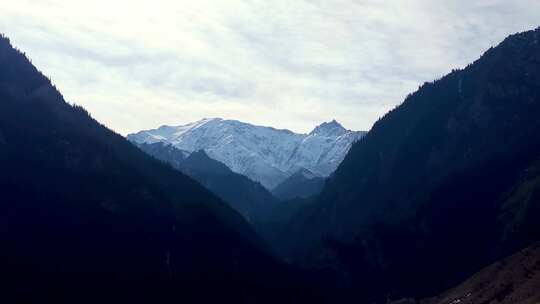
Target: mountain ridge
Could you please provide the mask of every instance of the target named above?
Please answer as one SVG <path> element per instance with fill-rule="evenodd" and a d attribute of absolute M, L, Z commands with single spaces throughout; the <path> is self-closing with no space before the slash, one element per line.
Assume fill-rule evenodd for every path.
<path fill-rule="evenodd" d="M 226 120 L 219 118 L 208 118 L 188 124 L 177 126 L 162 126 L 156 129 L 137 132 L 127 136 L 128 140 L 137 143 L 146 143 L 165 142 L 190 153 L 199 150 L 204 150 L 210 157 L 227 165 L 230 169 L 264 185 L 268 189 L 272 189 L 296 171 L 303 167 L 322 176 L 327 176 L 335 170 L 353 143 L 363 136 L 365 132 L 347 130 L 335 121 L 321 124 L 308 134 L 299 134 L 288 130 L 254 125 L 234 120 Z"/>
<path fill-rule="evenodd" d="M 325 179 L 304 168 L 301 168 L 282 182 L 277 187 L 272 190 L 273 195 L 282 200 L 305 199 L 311 198 L 317 196 L 321 192 L 324 185 Z"/>
<path fill-rule="evenodd" d="M 455 70 L 440 79 L 423 85 L 377 122 L 366 136 L 354 144 L 337 170 L 328 180 L 321 194 L 314 203 L 297 214 L 283 234 L 282 244 L 289 249 L 290 256 L 307 265 L 324 265 L 336 269 L 345 283 L 376 297 L 391 293 L 404 295 L 431 296 L 455 285 L 476 271 L 503 256 L 540 239 L 540 230 L 534 218 L 540 215 L 540 188 L 538 168 L 540 157 L 540 46 L 536 38 L 540 32 L 540 28 L 510 36 L 462 70 Z"/>
<path fill-rule="evenodd" d="M 288 287 L 269 278 L 275 275 L 291 273 L 272 257 L 261 240 L 239 214 L 194 180 L 145 154 L 119 135 L 97 122 L 83 108 L 66 103 L 62 95 L 40 71 L 23 54 L 12 47 L 8 39 L 0 36 L 0 166 L 5 174 L 0 174 L 0 241 L 4 246 L 0 258 L 3 286 L 3 299 L 13 297 L 15 302 L 63 302 L 68 300 L 78 302 L 167 302 L 190 299 L 205 302 L 228 299 L 234 302 L 245 300 L 246 295 L 265 301 L 272 293 L 260 296 L 273 285 L 286 293 L 280 297 L 285 300 Z M 212 294 L 201 292 L 209 288 L 213 290 Z"/>
<path fill-rule="evenodd" d="M 203 150 L 199 150 L 192 153 L 180 150 L 169 144 L 161 142 L 137 144 L 140 149 L 158 160 L 168 163 L 181 172 L 193 178 L 226 202 L 230 206 L 245 217 L 252 225 L 258 221 L 266 217 L 270 212 L 278 203 L 271 193 L 259 183 L 253 181 L 243 175 L 236 173 L 231 170 L 224 164 L 209 157 Z"/>

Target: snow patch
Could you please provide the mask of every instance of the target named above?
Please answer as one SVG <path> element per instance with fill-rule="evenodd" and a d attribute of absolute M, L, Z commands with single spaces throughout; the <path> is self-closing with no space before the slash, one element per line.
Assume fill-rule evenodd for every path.
<path fill-rule="evenodd" d="M 339 165 L 354 142 L 361 138 L 366 132 L 355 132 L 346 129 L 335 120 L 321 124 L 308 134 L 299 134 L 291 131 L 253 125 L 234 120 L 225 120 L 218 118 L 211 118 L 180 126 L 163 126 L 157 129 L 144 131 L 128 135 L 129 140 L 138 143 L 148 143 L 163 142 L 190 153 L 203 150 L 212 158 L 225 164 L 233 171 L 247 176 L 251 179 L 260 183 L 269 189 L 273 188 L 303 167 L 317 176 L 324 177 L 330 175 Z"/>

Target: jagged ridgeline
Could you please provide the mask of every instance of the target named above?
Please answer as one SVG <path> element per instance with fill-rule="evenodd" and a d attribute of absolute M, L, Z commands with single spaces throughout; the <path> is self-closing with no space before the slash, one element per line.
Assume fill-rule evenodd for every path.
<path fill-rule="evenodd" d="M 62 96 L 25 56 L 11 46 L 8 39 L 0 37 L 0 210 L 0 266 L 3 285 L 2 289 L 17 297 L 17 301 L 36 300 L 47 302 L 52 297 L 61 295 L 78 303 L 94 298 L 106 303 L 116 299 L 137 301 L 162 300 L 166 299 L 208 301 L 217 299 L 227 302 L 272 302 L 303 296 L 296 274 L 274 260 L 266 251 L 265 247 L 243 218 L 195 181 L 145 154 L 123 138 L 98 123 L 82 108 L 67 104 Z"/>
<path fill-rule="evenodd" d="M 282 243 L 289 255 L 309 265 L 326 265 L 341 274 L 341 286 L 350 286 L 351 296 L 367 299 L 386 299 L 386 295 L 417 296 L 431 296 L 459 282 L 482 267 L 540 238 L 540 109 L 540 29 L 510 36 L 499 45 L 489 50 L 478 60 L 464 69 L 455 71 L 435 82 L 425 84 L 416 92 L 408 96 L 404 103 L 384 116 L 363 139 L 354 145 L 334 175 L 330 178 L 317 202 L 296 217 L 283 235 Z"/>
<path fill-rule="evenodd" d="M 301 170 L 308 170 L 320 177 L 326 177 L 334 172 L 345 156 L 353 143 L 363 136 L 365 132 L 347 130 L 335 120 L 319 125 L 308 134 L 300 134 L 287 130 L 281 130 L 270 127 L 258 126 L 234 120 L 226 120 L 218 118 L 205 119 L 185 125 L 175 126 L 162 126 L 156 129 L 142 131 L 126 136 L 129 140 L 137 144 L 162 142 L 173 146 L 189 153 L 204 150 L 211 158 L 221 162 L 229 167 L 234 172 L 247 176 L 252 180 L 260 183 L 269 190 L 274 189 L 292 175 Z"/>

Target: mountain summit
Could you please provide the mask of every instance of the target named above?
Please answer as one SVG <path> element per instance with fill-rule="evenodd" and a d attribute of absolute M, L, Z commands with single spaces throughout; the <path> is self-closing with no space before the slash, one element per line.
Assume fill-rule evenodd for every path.
<path fill-rule="evenodd" d="M 321 124 L 308 134 L 300 134 L 287 130 L 281 130 L 269 127 L 254 125 L 234 120 L 226 120 L 219 118 L 211 118 L 180 126 L 163 126 L 153 130 L 148 130 L 128 135 L 129 140 L 138 144 L 164 142 L 189 153 L 204 150 L 208 156 L 225 164 L 233 171 L 247 176 L 253 180 L 259 182 L 267 188 L 272 189 L 303 167 L 321 177 L 329 176 L 339 165 L 354 142 L 366 133 L 347 130 L 335 120 Z"/>
<path fill-rule="evenodd" d="M 349 131 L 348 130 L 344 128 L 341 124 L 334 119 L 330 122 L 325 122 L 314 128 L 309 134 L 310 135 L 331 136 L 340 136 L 347 133 Z"/>

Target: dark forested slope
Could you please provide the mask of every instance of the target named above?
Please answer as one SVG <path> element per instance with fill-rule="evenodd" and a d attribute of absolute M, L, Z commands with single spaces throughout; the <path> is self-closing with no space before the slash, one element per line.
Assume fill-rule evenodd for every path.
<path fill-rule="evenodd" d="M 202 302 L 218 299 L 225 301 L 246 302 L 274 301 L 280 299 L 294 299 L 298 294 L 294 275 L 266 254 L 262 244 L 243 218 L 193 180 L 164 164 L 151 158 L 124 139 L 96 122 L 82 108 L 69 105 L 45 77 L 19 52 L 12 48 L 7 38 L 0 37 L 0 241 L 0 262 L 3 289 L 18 297 L 18 301 L 34 300 L 47 301 L 48 297 L 79 302 L 95 298 L 107 303 L 116 297 L 124 302 L 128 300 L 196 300 Z"/>
<path fill-rule="evenodd" d="M 187 153 L 172 146 L 160 142 L 151 144 L 138 144 L 139 148 L 156 158 L 166 162 L 187 175 L 198 181 L 208 189 L 222 199 L 252 223 L 259 221 L 270 216 L 270 212 L 275 208 L 278 202 L 269 191 L 260 184 L 251 180 L 247 177 L 234 172 L 222 163 L 211 158 L 202 150 L 191 153 Z"/>
<path fill-rule="evenodd" d="M 332 178 L 327 183 L 317 202 L 296 216 L 282 240 L 289 254 L 309 265 L 328 266 L 341 273 L 342 285 L 351 287 L 356 297 L 379 298 L 392 294 L 425 296 L 434 294 L 454 285 L 489 263 L 540 238 L 540 227 L 537 220 L 540 215 L 540 118 L 540 29 L 510 36 L 498 46 L 489 50 L 478 60 L 464 69 L 455 71 L 433 83 L 426 83 L 416 92 L 407 97 L 404 103 L 384 116 L 361 141 L 355 144 Z"/>

